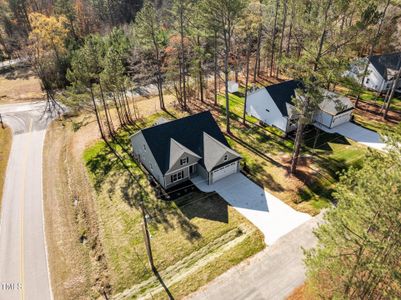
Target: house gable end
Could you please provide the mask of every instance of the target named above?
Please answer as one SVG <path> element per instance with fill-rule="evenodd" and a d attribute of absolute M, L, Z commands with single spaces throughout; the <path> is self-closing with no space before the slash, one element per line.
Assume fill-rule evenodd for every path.
<path fill-rule="evenodd" d="M 201 158 L 201 157 L 196 154 L 192 151 L 187 148 L 173 139 L 171 139 L 170 142 L 170 163 L 169 168 L 166 172 L 166 174 L 168 174 L 180 169 L 186 166 L 191 165 L 198 162 Z M 186 159 L 187 163 L 181 164 L 181 159 Z"/>
<path fill-rule="evenodd" d="M 204 142 L 204 164 L 208 173 L 216 166 L 226 162 L 241 158 L 239 154 L 230 148 L 224 145 L 206 133 L 205 132 L 203 136 Z"/>

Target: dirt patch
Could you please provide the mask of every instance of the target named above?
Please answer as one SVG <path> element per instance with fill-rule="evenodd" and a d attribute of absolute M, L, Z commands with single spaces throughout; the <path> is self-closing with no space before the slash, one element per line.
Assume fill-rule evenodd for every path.
<path fill-rule="evenodd" d="M 401 113 L 397 111 L 391 110 L 389 110 L 386 121 L 383 118 L 383 111 L 380 105 L 369 103 L 364 101 L 360 101 L 358 104 L 358 108 L 356 108 L 353 113 L 367 120 L 379 122 L 383 123 L 384 125 L 393 126 L 401 122 Z"/>
<path fill-rule="evenodd" d="M 3 128 L 0 124 L 0 207 L 1 209 L 2 197 L 3 189 L 8 161 L 9 155 L 11 149 L 12 139 L 12 133 L 10 129 L 6 127 Z"/>
<path fill-rule="evenodd" d="M 0 104 L 29 101 L 38 100 L 43 99 L 43 94 L 41 88 L 40 81 L 27 67 L 22 69 L 18 69 L 4 74 L 0 74 Z"/>

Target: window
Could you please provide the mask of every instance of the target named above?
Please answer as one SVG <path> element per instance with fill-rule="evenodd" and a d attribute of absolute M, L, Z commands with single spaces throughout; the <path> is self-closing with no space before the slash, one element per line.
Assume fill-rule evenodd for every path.
<path fill-rule="evenodd" d="M 224 161 L 227 161 L 228 159 L 228 155 L 226 155 L 228 154 L 224 155 Z"/>
<path fill-rule="evenodd" d="M 153 170 L 153 166 L 151 162 L 150 167 L 150 169 Z"/>
<path fill-rule="evenodd" d="M 185 172 L 181 171 L 175 174 L 171 175 L 171 182 L 173 183 L 182 179 L 183 179 L 184 175 L 184 173 Z"/>
<path fill-rule="evenodd" d="M 264 109 L 268 112 L 270 112 L 270 110 L 268 109 Z"/>
<path fill-rule="evenodd" d="M 143 149 L 146 153 L 146 145 L 144 143 L 143 148 Z"/>
<path fill-rule="evenodd" d="M 188 163 L 189 161 L 188 157 L 186 157 L 181 159 L 180 160 L 180 165 L 184 165 Z"/>
<path fill-rule="evenodd" d="M 366 84 L 369 84 L 370 80 L 370 78 L 366 78 L 366 82 L 365 80 Z"/>

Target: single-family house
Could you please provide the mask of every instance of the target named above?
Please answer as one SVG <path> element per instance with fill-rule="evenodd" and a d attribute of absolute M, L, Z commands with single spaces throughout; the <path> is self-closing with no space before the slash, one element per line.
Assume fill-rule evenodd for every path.
<path fill-rule="evenodd" d="M 246 106 L 246 113 L 256 118 L 264 123 L 275 127 L 287 133 L 296 129 L 298 118 L 293 101 L 296 96 L 297 89 L 304 89 L 303 82 L 296 80 L 290 80 L 259 89 L 249 94 Z M 332 128 L 350 120 L 354 106 L 352 102 L 348 98 L 323 89 L 324 100 L 320 103 L 319 108 L 314 115 L 314 121 L 319 123 L 329 128 Z"/>
<path fill-rule="evenodd" d="M 134 155 L 142 164 L 162 187 L 166 190 L 194 177 L 199 176 L 211 184 L 218 180 L 235 173 L 239 172 L 240 168 L 239 162 L 242 157 L 230 147 L 227 141 L 210 112 L 206 111 L 201 113 L 168 122 L 141 130 L 132 136 L 131 139 Z"/>
<path fill-rule="evenodd" d="M 396 74 L 400 68 L 401 64 L 401 52 L 388 54 L 376 55 L 366 58 L 357 61 L 351 65 L 351 69 L 345 74 L 354 78 L 359 82 L 362 78 L 363 73 L 367 62 L 368 64 L 368 70 L 363 83 L 366 88 L 382 93 L 386 92 L 386 91 L 392 87 Z M 396 89 L 401 90 L 401 81 L 399 81 L 397 85 Z"/>
<path fill-rule="evenodd" d="M 228 92 L 231 93 L 235 93 L 239 91 L 239 84 L 237 82 L 233 81 L 228 81 Z"/>

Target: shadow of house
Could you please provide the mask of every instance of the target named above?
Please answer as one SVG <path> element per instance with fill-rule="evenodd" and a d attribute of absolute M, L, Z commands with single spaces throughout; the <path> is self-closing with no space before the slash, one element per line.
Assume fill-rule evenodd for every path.
<path fill-rule="evenodd" d="M 218 222 L 222 222 L 227 224 L 229 220 L 228 208 L 229 204 L 221 198 L 221 197 L 214 193 L 192 193 L 181 199 L 177 199 L 175 202 L 183 214 L 190 220 L 196 218 L 200 218 Z"/>
<path fill-rule="evenodd" d="M 351 145 L 345 136 L 341 135 L 337 133 L 328 133 L 321 130 L 315 128 L 310 127 L 306 129 L 306 133 L 304 136 L 304 145 L 309 148 L 319 150 L 332 152 L 333 148 L 330 145 L 330 143 L 345 145 Z"/>

